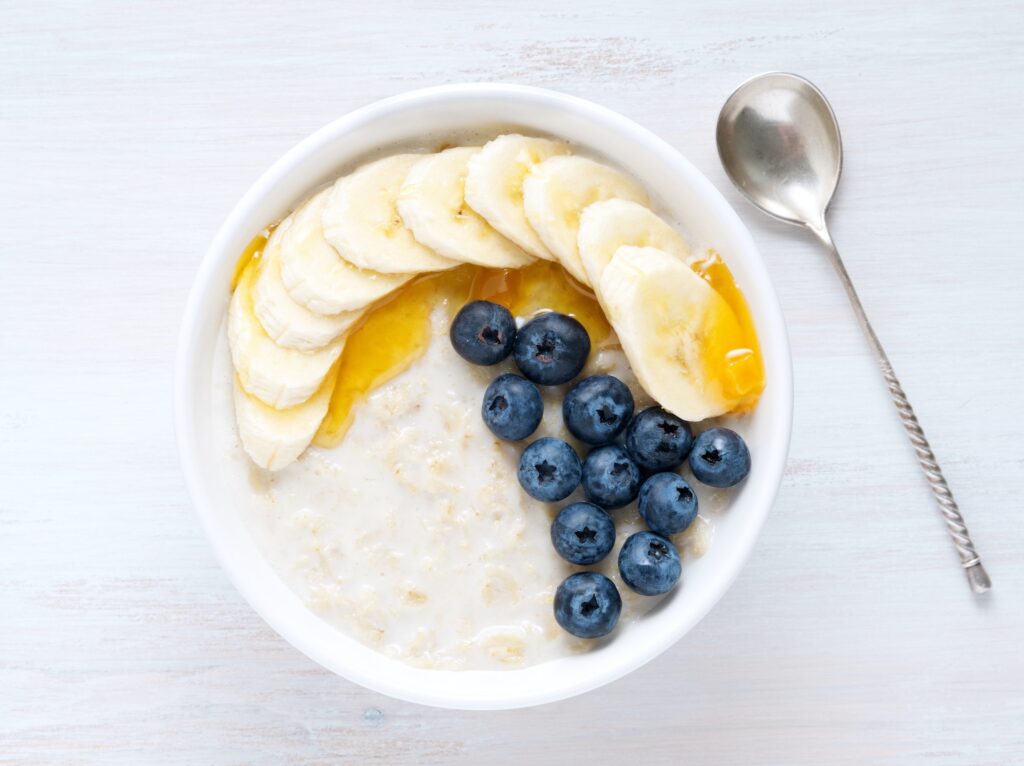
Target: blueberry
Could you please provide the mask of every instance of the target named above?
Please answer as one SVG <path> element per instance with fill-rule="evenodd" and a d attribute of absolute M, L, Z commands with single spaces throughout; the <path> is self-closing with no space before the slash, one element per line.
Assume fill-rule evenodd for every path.
<path fill-rule="evenodd" d="M 509 310 L 502 306 L 488 301 L 478 300 L 469 303 L 462 307 L 452 322 L 450 328 L 450 340 L 456 352 L 470 363 L 481 365 L 493 365 L 505 359 L 512 351 L 516 336 L 515 320 Z"/>
<path fill-rule="evenodd" d="M 661 471 L 673 469 L 682 464 L 691 448 L 693 440 L 692 430 L 688 423 L 658 406 L 654 406 L 644 410 L 635 416 L 626 431 L 625 446 L 638 465 L 648 471 Z"/>
<path fill-rule="evenodd" d="M 573 386 L 566 394 L 563 404 L 563 418 L 568 429 L 575 437 L 588 444 L 599 445 L 610 443 L 627 427 L 633 412 L 634 402 L 630 390 L 623 382 L 613 376 L 599 375 L 586 378 Z"/>
<path fill-rule="evenodd" d="M 523 451 L 518 468 L 518 479 L 524 490 L 533 498 L 547 502 L 559 501 L 570 495 L 579 485 L 581 473 L 581 465 L 578 455 L 568 443 L 554 437 L 543 437 L 533 442 Z"/>
<path fill-rule="evenodd" d="M 669 591 L 679 579 L 681 572 L 681 561 L 675 546 L 666 538 L 652 532 L 638 532 L 628 537 L 619 552 L 618 565 L 623 580 L 631 589 L 643 595 L 658 595 Z"/>
<path fill-rule="evenodd" d="M 652 532 L 665 536 L 676 534 L 686 529 L 696 518 L 698 510 L 698 500 L 696 494 L 687 482 L 678 474 L 667 472 L 655 474 L 647 479 L 640 488 L 638 504 L 640 514 Z"/>
<path fill-rule="evenodd" d="M 577 502 L 566 507 L 559 512 L 551 526 L 551 536 L 552 542 L 559 555 L 571 563 L 579 565 L 591 565 L 603 559 L 611 550 L 615 541 L 615 528 L 613 520 L 608 513 L 597 506 L 586 502 Z"/>
<path fill-rule="evenodd" d="M 588 500 L 608 509 L 618 508 L 629 503 L 636 498 L 640 486 L 641 476 L 639 468 L 624 449 L 616 444 L 592 449 L 582 465 L 582 482 L 584 493 Z"/>
<path fill-rule="evenodd" d="M 524 439 L 535 431 L 542 418 L 543 412 L 543 401 L 536 385 L 515 374 L 503 374 L 496 378 L 488 387 L 485 392 L 482 405 L 482 416 L 485 423 L 495 435 L 502 439 L 513 441 Z"/>
<path fill-rule="evenodd" d="M 554 312 L 547 312 L 529 321 L 517 333 L 514 346 L 514 360 L 526 378 L 541 385 L 558 385 L 572 380 L 582 370 L 590 350 L 590 340 L 584 327 L 573 317 Z"/>
<path fill-rule="evenodd" d="M 569 576 L 557 587 L 554 600 L 554 616 L 559 625 L 572 635 L 582 638 L 596 638 L 606 635 L 614 629 L 620 615 L 622 602 L 618 591 L 614 583 L 602 574 L 594 572 L 580 572 Z"/>
<path fill-rule="evenodd" d="M 696 438 L 689 459 L 691 469 L 696 479 L 713 487 L 722 488 L 732 487 L 742 481 L 750 471 L 751 459 L 748 447 L 740 435 L 728 428 L 712 428 L 702 433 Z"/>

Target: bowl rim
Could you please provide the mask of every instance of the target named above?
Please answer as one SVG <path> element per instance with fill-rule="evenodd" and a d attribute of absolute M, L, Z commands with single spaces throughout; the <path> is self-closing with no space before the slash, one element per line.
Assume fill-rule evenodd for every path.
<path fill-rule="evenodd" d="M 780 488 L 791 439 L 793 408 L 792 360 L 787 328 L 775 287 L 749 231 L 720 191 L 676 148 L 629 118 L 591 101 L 547 89 L 520 85 L 481 82 L 443 85 L 412 90 L 376 101 L 339 117 L 298 142 L 261 174 L 233 207 L 204 254 L 189 293 L 178 336 L 174 381 L 174 420 L 178 458 L 190 498 L 220 566 L 243 598 L 280 636 L 323 667 L 369 689 L 409 702 L 456 709 L 504 709 L 537 705 L 568 698 L 605 685 L 637 669 L 668 649 L 699 623 L 730 588 L 749 557 Z M 757 503 L 758 513 L 730 544 L 731 554 L 716 579 L 720 584 L 715 593 L 705 596 L 693 616 L 646 644 L 646 649 L 583 679 L 538 692 L 522 692 L 503 697 L 469 698 L 390 682 L 326 652 L 273 613 L 274 609 L 249 583 L 220 540 L 201 479 L 203 468 L 197 460 L 198 431 L 192 414 L 196 404 L 191 385 L 195 357 L 194 348 L 203 329 L 199 320 L 203 307 L 211 298 L 219 254 L 265 195 L 303 159 L 337 137 L 361 125 L 437 101 L 478 99 L 486 97 L 539 101 L 615 129 L 675 163 L 690 183 L 742 241 L 751 256 L 746 264 L 776 333 L 774 376 L 770 383 L 779 393 L 777 425 L 784 426 L 779 449 L 761 459 L 769 465 L 770 484 Z M 531 668 L 519 670 L 481 671 L 420 670 L 424 673 L 524 673 Z"/>

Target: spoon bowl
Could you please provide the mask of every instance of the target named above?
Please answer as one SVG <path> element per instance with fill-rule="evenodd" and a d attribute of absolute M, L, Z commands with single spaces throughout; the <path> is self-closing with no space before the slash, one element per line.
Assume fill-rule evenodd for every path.
<path fill-rule="evenodd" d="M 837 120 L 824 95 L 806 79 L 788 73 L 773 73 L 753 78 L 742 84 L 727 100 L 719 116 L 716 138 L 721 160 L 729 177 L 757 207 L 772 216 L 787 222 L 812 227 L 823 227 L 825 213 L 838 184 L 842 162 L 842 146 Z"/>

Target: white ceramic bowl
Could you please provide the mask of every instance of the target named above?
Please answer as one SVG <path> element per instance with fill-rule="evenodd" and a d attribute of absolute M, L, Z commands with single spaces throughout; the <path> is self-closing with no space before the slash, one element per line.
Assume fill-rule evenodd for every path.
<path fill-rule="evenodd" d="M 203 261 L 188 301 L 179 340 L 175 398 L 178 449 L 189 491 L 222 566 L 243 596 L 277 632 L 312 659 L 348 679 L 385 694 L 424 704 L 465 709 L 496 709 L 534 705 L 576 695 L 619 678 L 660 654 L 690 630 L 724 594 L 750 553 L 778 490 L 788 449 L 792 407 L 791 361 L 784 321 L 772 283 L 748 230 L 713 185 L 673 148 L 637 124 L 596 104 L 550 91 L 509 85 L 471 84 L 423 89 L 380 101 L 340 118 L 302 141 L 267 170 L 237 204 L 219 230 Z M 235 507 L 218 478 L 223 461 L 212 438 L 211 379 L 216 340 L 229 297 L 228 285 L 240 251 L 260 229 L 289 211 L 295 202 L 374 151 L 429 135 L 446 136 L 473 130 L 499 130 L 560 135 L 632 172 L 697 241 L 713 246 L 723 254 L 748 299 L 759 333 L 766 365 L 767 387 L 746 431 L 753 458 L 752 472 L 727 509 L 716 518 L 713 544 L 704 556 L 686 566 L 683 585 L 639 621 L 620 627 L 614 639 L 594 651 L 519 670 L 495 671 L 443 671 L 416 669 L 375 652 L 321 620 L 290 591 L 259 552 L 244 524 L 241 508 Z"/>

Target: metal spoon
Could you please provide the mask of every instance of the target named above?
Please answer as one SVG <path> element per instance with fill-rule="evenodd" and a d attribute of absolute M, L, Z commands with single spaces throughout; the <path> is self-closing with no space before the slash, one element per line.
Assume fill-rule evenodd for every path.
<path fill-rule="evenodd" d="M 947 526 L 973 591 L 980 594 L 991 589 L 991 582 L 976 551 L 955 500 L 911 406 L 872 327 L 827 228 L 825 216 L 839 180 L 842 162 L 841 138 L 835 115 L 823 94 L 809 81 L 788 73 L 768 73 L 752 78 L 738 87 L 727 100 L 719 116 L 716 139 L 720 158 L 730 179 L 756 207 L 779 220 L 806 227 L 824 244 L 877 358 L 894 403 Z"/>

